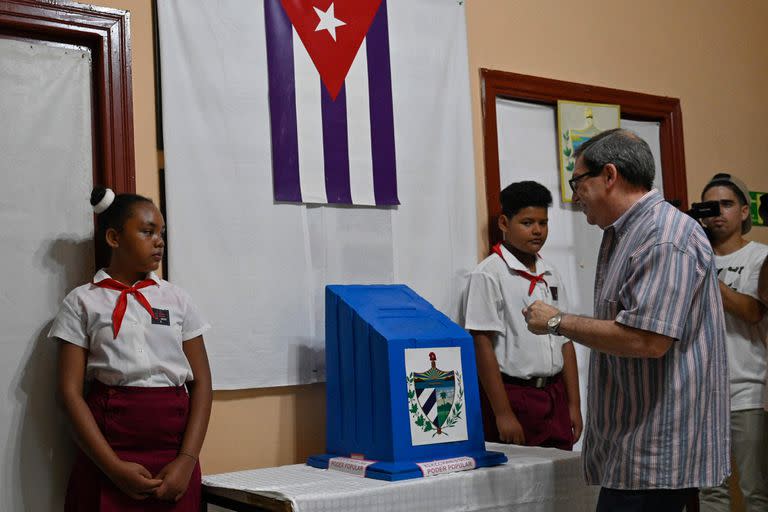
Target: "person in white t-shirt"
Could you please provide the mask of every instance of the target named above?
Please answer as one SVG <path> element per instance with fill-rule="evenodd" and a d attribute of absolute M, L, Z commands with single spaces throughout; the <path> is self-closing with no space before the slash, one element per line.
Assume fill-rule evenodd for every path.
<path fill-rule="evenodd" d="M 759 276 L 758 287 L 758 296 L 764 305 L 768 306 L 768 256 L 763 263 Z M 758 212 L 762 219 L 764 224 L 768 224 L 768 193 L 761 195 Z M 766 403 L 766 408 L 768 411 L 768 400 Z"/>
<path fill-rule="evenodd" d="M 768 306 L 768 257 L 766 257 L 760 270 L 758 282 L 758 297 L 767 308 Z M 764 224 L 768 224 L 768 194 L 762 194 L 760 198 L 760 204 L 758 210 L 759 215 L 762 219 Z M 764 409 L 768 412 L 768 371 L 766 377 L 766 387 L 765 394 Z"/>
<path fill-rule="evenodd" d="M 202 334 L 209 328 L 184 291 L 154 274 L 164 256 L 164 218 L 150 199 L 134 194 L 114 194 L 111 190 L 99 187 L 92 192 L 91 203 L 97 216 L 96 244 L 106 244 L 109 252 L 109 266 L 98 271 L 91 282 L 73 289 L 65 298 L 48 336 L 60 343 L 58 391 L 80 449 L 70 477 L 64 508 L 65 512 L 109 511 L 113 512 L 144 511 L 198 512 L 200 508 L 201 476 L 198 458 L 208 425 L 212 399 L 210 371 Z"/>
<path fill-rule="evenodd" d="M 726 339 L 731 393 L 731 451 L 738 470 L 738 482 L 748 511 L 768 511 L 768 416 L 763 408 L 766 382 L 766 337 L 768 333 L 768 318 L 765 305 L 758 299 L 758 282 L 760 270 L 768 254 L 768 246 L 744 239 L 743 235 L 750 231 L 749 192 L 745 184 L 737 177 L 722 172 L 712 178 L 702 191 L 702 201 L 718 201 L 721 214 L 703 220 L 716 256 L 716 264 L 726 323 Z M 700 499 L 702 511 L 730 511 L 730 498 L 727 482 L 719 487 L 701 490 Z"/>
<path fill-rule="evenodd" d="M 537 299 L 567 310 L 564 286 L 557 271 L 538 254 L 548 237 L 548 208 L 552 202 L 551 193 L 541 184 L 531 181 L 510 184 L 501 193 L 502 212 L 498 222 L 505 239 L 470 273 L 468 288 L 465 295 L 464 326 L 474 337 L 479 379 L 482 387 L 481 400 L 486 441 L 553 447 L 570 450 L 581 434 L 582 426 L 577 367 L 574 348 L 571 341 L 552 333 L 546 340 L 528 331 L 522 310 Z"/>

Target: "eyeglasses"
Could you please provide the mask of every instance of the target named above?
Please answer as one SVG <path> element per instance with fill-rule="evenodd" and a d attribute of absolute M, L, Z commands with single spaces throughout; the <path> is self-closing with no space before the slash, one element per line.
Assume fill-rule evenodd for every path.
<path fill-rule="evenodd" d="M 570 179 L 568 182 L 570 187 L 573 192 L 576 192 L 580 181 L 589 177 L 596 177 L 602 173 L 602 169 L 594 171 L 590 171 Z"/>

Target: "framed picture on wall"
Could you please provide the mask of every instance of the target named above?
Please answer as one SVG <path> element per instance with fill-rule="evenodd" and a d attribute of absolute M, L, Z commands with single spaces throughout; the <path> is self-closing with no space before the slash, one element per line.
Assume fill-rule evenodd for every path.
<path fill-rule="evenodd" d="M 567 203 L 572 202 L 572 192 L 567 182 L 572 176 L 575 165 L 574 153 L 583 142 L 603 131 L 620 127 L 620 105 L 589 103 L 561 100 L 557 100 L 557 118 L 560 171 L 560 188 L 563 201 Z"/>
<path fill-rule="evenodd" d="M 768 201 L 768 193 L 764 192 L 760 192 L 750 191 L 750 213 L 753 226 L 768 226 Z"/>

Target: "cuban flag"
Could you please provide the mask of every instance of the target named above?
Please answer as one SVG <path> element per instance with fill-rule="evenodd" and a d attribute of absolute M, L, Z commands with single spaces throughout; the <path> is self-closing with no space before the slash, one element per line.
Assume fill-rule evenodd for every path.
<path fill-rule="evenodd" d="M 276 201 L 329 204 L 398 205 L 395 154 L 394 124 L 386 0 L 264 0 L 265 14 L 274 195 Z"/>

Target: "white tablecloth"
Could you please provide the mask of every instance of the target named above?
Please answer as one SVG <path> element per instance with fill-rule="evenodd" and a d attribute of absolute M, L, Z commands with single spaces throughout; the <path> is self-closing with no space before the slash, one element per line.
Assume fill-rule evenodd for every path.
<path fill-rule="evenodd" d="M 506 453 L 509 459 L 507 465 L 395 482 L 390 482 L 358 477 L 335 471 L 322 470 L 303 465 L 293 465 L 204 476 L 203 485 L 248 491 L 261 495 L 280 497 L 291 501 L 295 512 L 336 512 L 365 510 L 370 512 L 425 511 L 478 511 L 573 512 L 594 510 L 600 488 L 586 486 L 583 478 L 580 453 L 547 448 L 513 446 L 488 443 L 487 449 Z"/>

